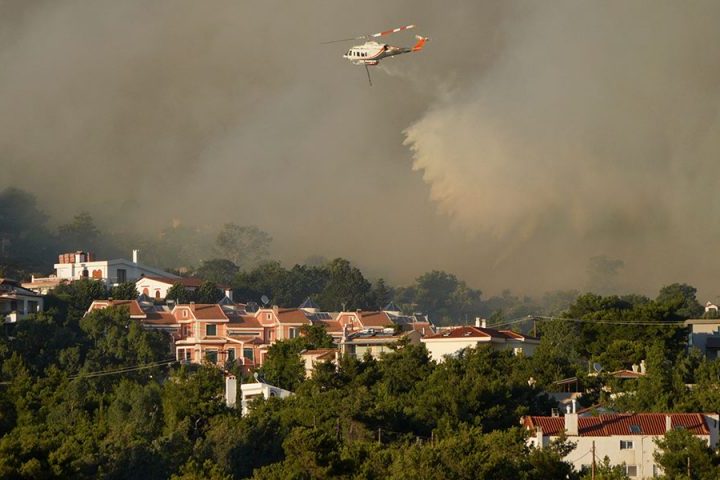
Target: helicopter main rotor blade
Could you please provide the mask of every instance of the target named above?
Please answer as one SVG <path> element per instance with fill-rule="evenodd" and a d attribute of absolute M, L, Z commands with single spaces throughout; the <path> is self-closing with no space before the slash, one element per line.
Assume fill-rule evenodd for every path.
<path fill-rule="evenodd" d="M 415 25 L 409 25 L 377 33 L 359 36 L 350 38 L 321 42 L 321 44 L 329 44 L 349 41 L 360 40 L 371 38 L 375 38 L 388 35 L 402 31 L 411 29 L 415 27 Z"/>
<path fill-rule="evenodd" d="M 409 25 L 401 27 L 373 34 L 368 35 L 368 37 L 379 37 L 388 35 L 402 31 L 411 29 L 415 27 L 415 25 Z"/>

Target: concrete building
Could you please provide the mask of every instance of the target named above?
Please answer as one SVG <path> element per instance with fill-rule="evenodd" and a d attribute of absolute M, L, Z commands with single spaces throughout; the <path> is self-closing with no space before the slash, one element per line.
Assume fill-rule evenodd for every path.
<path fill-rule="evenodd" d="M 543 448 L 565 431 L 569 441 L 576 443 L 576 448 L 565 457 L 578 470 L 589 466 L 592 461 L 592 450 L 594 444 L 596 461 L 600 461 L 607 456 L 613 466 L 624 464 L 626 473 L 630 478 L 651 478 L 662 473 L 655 463 L 653 455 L 657 450 L 656 440 L 672 429 L 684 429 L 707 442 L 712 449 L 716 448 L 718 443 L 718 427 L 719 419 L 717 414 L 691 413 L 643 413 L 605 414 L 597 416 L 584 416 L 577 413 L 567 413 L 564 417 L 556 416 L 523 416 L 522 423 L 529 432 L 528 445 L 532 447 Z"/>
<path fill-rule="evenodd" d="M 432 359 L 442 362 L 446 356 L 456 354 L 465 348 L 474 348 L 480 345 L 487 345 L 496 350 L 511 350 L 514 354 L 532 356 L 540 343 L 539 339 L 508 330 L 498 330 L 487 328 L 485 320 L 478 320 L 475 326 L 451 327 L 429 336 L 425 337 L 421 340 L 426 346 Z"/>
<path fill-rule="evenodd" d="M 294 394 L 290 391 L 259 381 L 255 383 L 249 383 L 240 385 L 242 415 L 244 416 L 249 413 L 252 402 L 257 399 L 262 397 L 266 400 L 272 398 L 286 398 Z M 238 382 L 235 376 L 230 375 L 226 377 L 225 398 L 227 406 L 232 407 L 237 407 L 237 386 Z"/>
<path fill-rule="evenodd" d="M 421 334 L 415 330 L 403 332 L 398 332 L 393 328 L 387 328 L 382 330 L 374 329 L 348 333 L 341 339 L 340 348 L 341 355 L 349 355 L 361 359 L 367 354 L 376 359 L 380 359 L 383 353 L 390 353 L 399 341 L 403 340 L 413 344 L 420 344 Z"/>
<path fill-rule="evenodd" d="M 5 323 L 14 323 L 27 317 L 43 310 L 43 296 L 23 287 L 20 282 L 13 280 L 4 278 L 0 278 L 0 319 Z"/>
<path fill-rule="evenodd" d="M 151 276 L 178 279 L 178 276 L 153 267 L 147 266 L 139 263 L 139 250 L 133 250 L 133 259 L 96 260 L 91 252 L 85 252 L 81 251 L 59 255 L 59 262 L 54 265 L 56 273 L 55 278 L 60 281 L 64 280 L 71 281 L 83 279 L 101 280 L 110 286 L 126 282 L 134 282 L 144 276 Z"/>
<path fill-rule="evenodd" d="M 688 340 L 688 344 L 689 348 L 695 348 L 699 350 L 709 359 L 715 359 L 720 358 L 720 318 L 706 318 L 702 319 L 690 319 L 685 321 L 685 325 L 691 328 Z"/>

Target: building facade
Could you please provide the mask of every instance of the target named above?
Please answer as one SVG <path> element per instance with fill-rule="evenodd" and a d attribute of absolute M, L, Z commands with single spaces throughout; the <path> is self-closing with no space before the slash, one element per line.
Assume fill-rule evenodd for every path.
<path fill-rule="evenodd" d="M 578 470 L 591 465 L 593 446 L 597 462 L 608 456 L 612 465 L 625 465 L 625 472 L 631 478 L 651 478 L 662 473 L 653 456 L 657 449 L 656 440 L 672 429 L 684 429 L 707 442 L 710 447 L 716 449 L 718 442 L 718 427 L 719 419 L 717 414 L 691 413 L 642 413 L 610 414 L 595 416 L 583 416 L 576 413 L 568 413 L 564 417 L 523 416 L 522 423 L 529 432 L 528 445 L 537 448 L 544 448 L 564 431 L 569 441 L 576 443 L 576 447 L 564 458 Z"/>

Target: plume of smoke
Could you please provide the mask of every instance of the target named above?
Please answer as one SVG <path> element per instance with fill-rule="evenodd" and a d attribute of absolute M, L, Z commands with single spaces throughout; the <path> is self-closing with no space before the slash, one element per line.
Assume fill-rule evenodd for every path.
<path fill-rule="evenodd" d="M 504 22 L 505 45 L 493 64 L 435 104 L 406 131 L 406 143 L 413 151 L 413 166 L 430 186 L 431 196 L 456 224 L 472 234 L 488 234 L 498 245 L 496 261 L 533 254 L 546 259 L 538 265 L 551 277 L 560 262 L 575 262 L 580 268 L 589 257 L 605 252 L 626 260 L 635 286 L 648 285 L 648 277 L 657 282 L 685 276 L 703 262 L 699 245 L 716 245 L 720 224 L 706 221 L 718 214 L 717 177 L 713 174 L 719 144 L 720 59 L 712 47 L 720 41 L 716 22 L 720 17 L 720 6 L 713 2 L 605 2 L 601 3 L 569 1 L 526 5 Z M 669 253 L 679 260 L 668 261 Z"/>

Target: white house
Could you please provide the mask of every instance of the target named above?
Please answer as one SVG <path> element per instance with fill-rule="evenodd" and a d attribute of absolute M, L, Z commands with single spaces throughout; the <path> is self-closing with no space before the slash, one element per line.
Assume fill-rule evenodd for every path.
<path fill-rule="evenodd" d="M 577 413 L 567 413 L 564 417 L 556 416 L 527 416 L 522 418 L 522 423 L 529 432 L 528 445 L 532 447 L 544 448 L 564 430 L 569 441 L 576 443 L 576 448 L 565 457 L 578 470 L 591 465 L 593 445 L 597 462 L 608 456 L 612 465 L 625 464 L 625 473 L 632 478 L 650 478 L 661 474 L 659 466 L 655 464 L 653 455 L 657 450 L 656 440 L 672 429 L 684 429 L 707 442 L 710 447 L 715 449 L 718 442 L 718 427 L 719 419 L 717 414 L 692 413 L 641 413 L 607 414 L 596 416 L 582 416 Z"/>
<path fill-rule="evenodd" d="M 59 263 L 54 265 L 57 279 L 71 281 L 85 278 L 104 281 L 109 286 L 126 282 L 134 282 L 144 276 L 155 276 L 169 278 L 180 278 L 175 275 L 156 268 L 147 266 L 139 263 L 138 258 L 139 250 L 133 250 L 133 260 L 122 259 L 104 260 L 95 260 L 92 253 L 79 251 L 59 255 Z"/>
<path fill-rule="evenodd" d="M 259 381 L 255 383 L 242 384 L 240 387 L 241 393 L 241 400 L 242 416 L 248 415 L 251 402 L 257 398 L 262 397 L 266 400 L 270 398 L 286 398 L 294 394 L 289 391 Z M 237 378 L 231 374 L 226 377 L 225 397 L 226 403 L 229 407 L 236 407 L 237 403 Z"/>
<path fill-rule="evenodd" d="M 720 318 L 706 318 L 704 319 L 690 319 L 685 321 L 685 325 L 691 328 L 688 340 L 688 346 L 692 348 L 697 348 L 709 359 L 715 359 L 720 358 Z"/>
<path fill-rule="evenodd" d="M 498 330 L 487 328 L 484 320 L 476 322 L 476 326 L 453 327 L 442 330 L 436 334 L 425 337 L 420 340 L 425 344 L 432 359 L 442 363 L 446 355 L 454 355 L 463 349 L 469 347 L 474 348 L 480 345 L 487 345 L 496 350 L 512 350 L 515 355 L 521 354 L 532 357 L 539 343 L 539 339 L 508 330 Z"/>
<path fill-rule="evenodd" d="M 14 323 L 33 314 L 43 310 L 43 297 L 30 290 L 23 287 L 20 282 L 4 278 L 0 278 L 0 319 L 5 323 Z"/>

